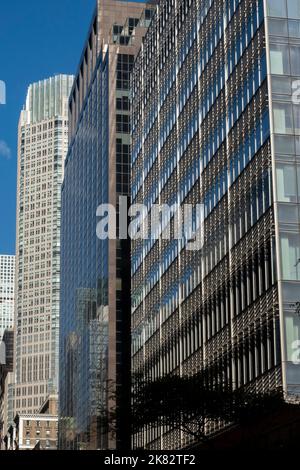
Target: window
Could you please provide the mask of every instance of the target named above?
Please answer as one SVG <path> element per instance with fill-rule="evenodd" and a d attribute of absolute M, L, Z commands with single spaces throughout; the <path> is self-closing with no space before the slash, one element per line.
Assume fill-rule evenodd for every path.
<path fill-rule="evenodd" d="M 287 30 L 287 20 L 277 19 L 271 19 L 269 22 L 269 31 L 271 35 L 280 36 L 286 36 L 288 35 Z"/>
<path fill-rule="evenodd" d="M 300 0 L 287 0 L 288 12 L 288 17 L 291 18 L 295 18 L 300 19 Z"/>
<path fill-rule="evenodd" d="M 291 61 L 291 74 L 293 75 L 300 76 L 300 47 L 298 46 L 292 46 L 290 47 Z"/>
<path fill-rule="evenodd" d="M 296 134 L 300 134 L 300 107 L 299 105 L 295 105 L 293 106 L 294 122 L 294 126 L 295 132 Z"/>
<path fill-rule="evenodd" d="M 300 280 L 300 251 L 299 234 L 297 233 L 287 232 L 281 234 L 280 238 L 281 250 L 281 258 L 282 280 Z"/>
<path fill-rule="evenodd" d="M 299 316 L 295 313 L 291 312 L 287 312 L 285 315 L 285 325 L 286 337 L 287 359 L 288 361 L 292 361 L 296 354 L 295 354 L 299 348 L 295 341 L 300 341 L 300 320 Z M 299 360 L 299 357 L 296 358 Z"/>
<path fill-rule="evenodd" d="M 287 155 L 291 155 L 295 153 L 295 140 L 293 136 L 284 135 L 276 135 L 275 138 L 275 145 L 276 151 L 280 154 Z"/>
<path fill-rule="evenodd" d="M 300 36 L 300 21 L 294 20 L 289 20 L 288 25 L 289 23 L 289 36 L 292 37 L 299 38 Z"/>
<path fill-rule="evenodd" d="M 130 110 L 130 106 L 129 99 L 127 96 L 123 96 L 116 99 L 116 106 L 117 110 L 125 111 L 129 111 Z"/>
<path fill-rule="evenodd" d="M 113 24 L 113 33 L 114 35 L 118 35 L 121 34 L 123 27 L 123 26 L 115 24 L 114 26 Z"/>
<path fill-rule="evenodd" d="M 287 164 L 283 164 L 278 163 L 276 167 L 277 192 L 277 197 L 279 202 L 296 202 L 297 200 L 296 177 L 295 166 Z"/>
<path fill-rule="evenodd" d="M 292 108 L 291 104 L 285 103 L 276 103 L 274 106 L 274 129 L 275 133 L 282 134 L 288 134 L 293 133 L 293 119 Z"/>
<path fill-rule="evenodd" d="M 285 74 L 290 74 L 289 50 L 289 49 L 287 45 L 272 45 L 271 44 L 270 49 L 271 72 L 271 73 L 280 75 Z"/>
<path fill-rule="evenodd" d="M 287 0 L 268 0 L 268 16 L 281 17 L 287 17 L 286 1 Z M 295 0 L 291 0 L 293 1 Z"/>
<path fill-rule="evenodd" d="M 130 117 L 129 115 L 121 114 L 117 114 L 116 117 L 116 129 L 117 133 L 129 133 L 130 131 Z"/>
<path fill-rule="evenodd" d="M 289 78 L 285 77 L 273 76 L 272 79 L 272 89 L 273 93 L 284 94 L 291 95 L 291 81 Z"/>

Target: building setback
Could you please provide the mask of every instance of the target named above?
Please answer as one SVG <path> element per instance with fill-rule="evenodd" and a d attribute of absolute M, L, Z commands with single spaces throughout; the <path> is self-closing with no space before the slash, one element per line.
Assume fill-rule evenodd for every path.
<path fill-rule="evenodd" d="M 60 271 L 60 230 L 61 186 L 63 174 L 63 164 L 68 144 L 68 100 L 73 81 L 73 76 L 59 75 L 38 82 L 29 86 L 25 105 L 20 116 L 18 136 L 18 178 L 17 201 L 16 280 L 15 338 L 15 372 L 16 376 L 14 413 L 36 413 L 49 394 L 57 392 L 59 323 Z"/>
<path fill-rule="evenodd" d="M 153 203 L 204 205 L 204 245 L 200 251 L 187 251 L 185 240 L 135 240 L 132 244 L 132 372 L 154 380 L 169 374 L 190 375 L 204 370 L 212 383 L 225 383 L 261 392 L 282 388 L 289 399 L 297 397 L 300 391 L 300 367 L 297 363 L 297 342 L 300 338 L 300 321 L 298 313 L 300 270 L 299 214 L 300 190 L 300 106 L 295 96 L 300 73 L 300 0 L 225 0 L 161 0 L 133 69 L 132 124 L 132 201 L 146 205 L 149 213 Z M 146 428 L 144 432 L 134 436 L 134 447 L 157 449 L 176 449 L 191 443 L 191 438 L 177 431 Z M 170 220 L 172 234 L 175 219 Z"/>
<path fill-rule="evenodd" d="M 129 418 L 130 398 L 130 256 L 128 240 L 99 240 L 96 235 L 98 205 L 110 203 L 116 208 L 119 195 L 129 198 L 130 152 L 130 118 L 129 89 L 131 70 L 151 13 L 142 3 L 110 0 L 98 0 L 96 9 L 70 98 L 69 107 L 69 150 L 65 166 L 65 175 L 62 193 L 62 267 L 60 334 L 60 394 L 59 445 L 61 449 L 101 449 L 126 447 L 130 445 L 130 422 Z"/>

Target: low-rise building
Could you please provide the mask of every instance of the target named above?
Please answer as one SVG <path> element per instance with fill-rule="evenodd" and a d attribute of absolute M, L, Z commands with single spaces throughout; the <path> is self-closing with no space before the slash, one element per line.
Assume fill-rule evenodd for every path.
<path fill-rule="evenodd" d="M 14 424 L 9 429 L 6 438 L 7 450 L 57 450 L 57 439 L 58 423 L 57 406 L 58 400 L 57 395 L 50 395 L 47 399 L 37 414 L 24 414 L 26 413 L 17 414 L 14 420 Z"/>
<path fill-rule="evenodd" d="M 13 369 L 13 330 L 5 330 L 3 336 L 2 340 L 0 343 L 0 449 L 3 449 L 5 447 L 4 440 L 4 436 L 6 432 L 7 428 L 7 411 L 8 407 L 7 402 L 7 397 L 8 379 L 9 373 L 11 373 Z"/>

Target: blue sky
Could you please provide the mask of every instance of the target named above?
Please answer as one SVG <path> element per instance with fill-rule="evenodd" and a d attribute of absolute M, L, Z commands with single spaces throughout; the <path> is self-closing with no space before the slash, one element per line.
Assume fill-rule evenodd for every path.
<path fill-rule="evenodd" d="M 0 105 L 0 253 L 15 254 L 15 218 L 17 151 L 17 131 L 19 114 L 25 100 L 28 84 L 58 73 L 75 73 L 80 57 L 82 48 L 87 35 L 95 6 L 96 0 L 9 0 L 0 2 L 0 80 L 5 81 L 7 89 L 7 105 Z"/>

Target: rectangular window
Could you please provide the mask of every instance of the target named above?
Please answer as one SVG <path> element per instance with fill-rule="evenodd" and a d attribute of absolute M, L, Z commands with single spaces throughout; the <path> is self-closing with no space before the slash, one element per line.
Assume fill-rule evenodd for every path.
<path fill-rule="evenodd" d="M 300 0 L 287 0 L 288 12 L 288 16 L 289 18 L 293 18 L 300 19 Z M 269 1 L 273 1 L 275 0 L 271 0 Z"/>
<path fill-rule="evenodd" d="M 277 153 L 280 154 L 287 155 L 291 155 L 295 153 L 295 140 L 293 136 L 284 135 L 276 135 L 275 138 L 275 148 Z"/>
<path fill-rule="evenodd" d="M 286 0 L 268 0 L 267 5 L 268 16 L 279 17 L 286 17 L 287 15 Z"/>
<path fill-rule="evenodd" d="M 295 38 L 300 38 L 300 21 L 298 20 L 289 20 L 288 25 L 289 23 L 289 36 Z"/>
<path fill-rule="evenodd" d="M 300 340 L 300 318 L 297 314 L 292 312 L 285 313 L 285 320 L 286 342 L 287 360 L 292 362 L 295 354 L 295 351 L 299 350 L 299 346 L 295 342 Z M 300 355 L 296 354 L 296 357 Z"/>
<path fill-rule="evenodd" d="M 288 31 L 287 20 L 279 19 L 270 19 L 269 24 L 269 31 L 270 35 L 278 36 L 282 36 L 286 37 L 288 34 L 287 29 Z"/>
<path fill-rule="evenodd" d="M 277 195 L 278 201 L 283 202 L 297 202 L 296 174 L 294 165 L 284 164 L 277 163 L 276 168 L 277 191 Z"/>
<path fill-rule="evenodd" d="M 291 74 L 296 76 L 300 76 L 300 47 L 298 46 L 292 46 L 290 47 L 291 67 Z"/>
<path fill-rule="evenodd" d="M 299 234 L 297 233 L 288 232 L 280 234 L 281 248 L 281 260 L 282 280 L 300 280 L 300 249 Z"/>
<path fill-rule="evenodd" d="M 271 44 L 270 49 L 271 72 L 273 74 L 281 75 L 285 74 L 289 75 L 290 73 L 289 49 L 287 45 L 272 45 Z"/>
<path fill-rule="evenodd" d="M 274 106 L 274 129 L 275 133 L 282 134 L 289 134 L 293 133 L 293 119 L 292 108 L 291 104 L 287 103 L 276 103 Z"/>
<path fill-rule="evenodd" d="M 294 124 L 294 126 L 295 134 L 299 135 L 300 133 L 300 106 L 298 105 L 293 105 Z"/>

